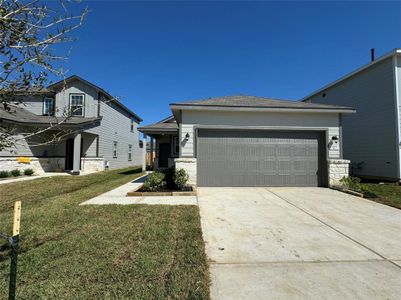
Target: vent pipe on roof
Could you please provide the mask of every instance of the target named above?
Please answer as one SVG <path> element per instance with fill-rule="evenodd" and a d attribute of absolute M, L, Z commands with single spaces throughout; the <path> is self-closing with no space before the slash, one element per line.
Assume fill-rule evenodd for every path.
<path fill-rule="evenodd" d="M 372 63 L 375 59 L 375 49 L 373 48 L 371 48 L 371 61 Z"/>

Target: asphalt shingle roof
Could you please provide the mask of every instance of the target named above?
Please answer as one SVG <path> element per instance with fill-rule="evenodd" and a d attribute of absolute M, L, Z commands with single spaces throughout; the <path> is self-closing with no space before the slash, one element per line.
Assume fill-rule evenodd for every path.
<path fill-rule="evenodd" d="M 178 126 L 176 122 L 175 121 L 171 122 L 165 122 L 163 119 L 162 121 L 148 125 L 141 127 L 138 128 L 139 131 L 152 131 L 156 130 L 165 131 L 173 131 L 178 130 Z"/>
<path fill-rule="evenodd" d="M 63 121 L 62 117 L 57 118 L 53 116 L 48 116 L 38 115 L 34 114 L 19 106 L 13 105 L 8 105 L 8 110 L 4 109 L 3 105 L 0 105 L 0 120 L 4 120 L 16 123 L 26 124 L 33 125 L 43 125 L 52 123 L 53 124 Z M 74 117 L 70 117 L 64 121 L 60 126 L 69 125 L 78 125 L 85 124 L 93 122 L 100 120 L 100 118 L 94 118 Z"/>
<path fill-rule="evenodd" d="M 283 100 L 261 97 L 242 95 L 235 95 L 233 96 L 229 96 L 219 97 L 197 100 L 174 103 L 170 104 L 173 106 L 202 106 L 225 107 L 242 107 L 265 108 L 284 108 L 307 109 L 354 109 L 350 107 L 322 104 L 302 102 L 299 101 Z"/>

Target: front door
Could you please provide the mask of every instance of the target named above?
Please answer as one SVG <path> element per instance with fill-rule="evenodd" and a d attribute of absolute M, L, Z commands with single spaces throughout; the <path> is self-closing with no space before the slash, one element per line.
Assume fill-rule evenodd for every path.
<path fill-rule="evenodd" d="M 73 166 L 74 150 L 74 138 L 70 138 L 66 140 L 66 153 L 65 170 L 73 170 Z M 81 140 L 80 157 L 82 157 L 83 149 L 83 137 Z M 80 162 L 80 170 L 81 168 L 81 160 Z"/>
<path fill-rule="evenodd" d="M 168 160 L 170 156 L 170 144 L 168 143 L 162 143 L 160 144 L 159 145 L 159 158 L 158 167 L 161 168 L 167 168 L 168 166 Z"/>
<path fill-rule="evenodd" d="M 73 164 L 74 146 L 74 139 L 72 138 L 70 138 L 66 140 L 66 151 L 65 170 L 72 170 L 73 168 Z"/>

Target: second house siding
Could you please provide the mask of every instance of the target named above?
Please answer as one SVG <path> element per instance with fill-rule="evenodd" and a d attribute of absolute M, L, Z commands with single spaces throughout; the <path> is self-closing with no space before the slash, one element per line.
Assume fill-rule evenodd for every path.
<path fill-rule="evenodd" d="M 397 109 L 395 106 L 393 60 L 389 58 L 374 65 L 369 68 L 330 87 L 305 100 L 318 103 L 350 106 L 356 108 L 357 114 L 342 117 L 343 139 L 343 153 L 345 158 L 350 159 L 353 164 L 353 174 L 358 175 L 393 178 L 398 178 L 398 159 L 396 142 L 396 124 L 395 118 Z"/>

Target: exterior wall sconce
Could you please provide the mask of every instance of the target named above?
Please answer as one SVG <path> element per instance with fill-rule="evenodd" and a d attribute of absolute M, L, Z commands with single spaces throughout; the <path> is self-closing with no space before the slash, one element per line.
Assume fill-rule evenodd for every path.
<path fill-rule="evenodd" d="M 339 137 L 337 136 L 332 136 L 330 141 L 328 145 L 328 148 L 332 150 L 339 150 Z"/>
<path fill-rule="evenodd" d="M 189 133 L 186 133 L 185 137 L 185 141 L 188 141 L 190 136 Z"/>

